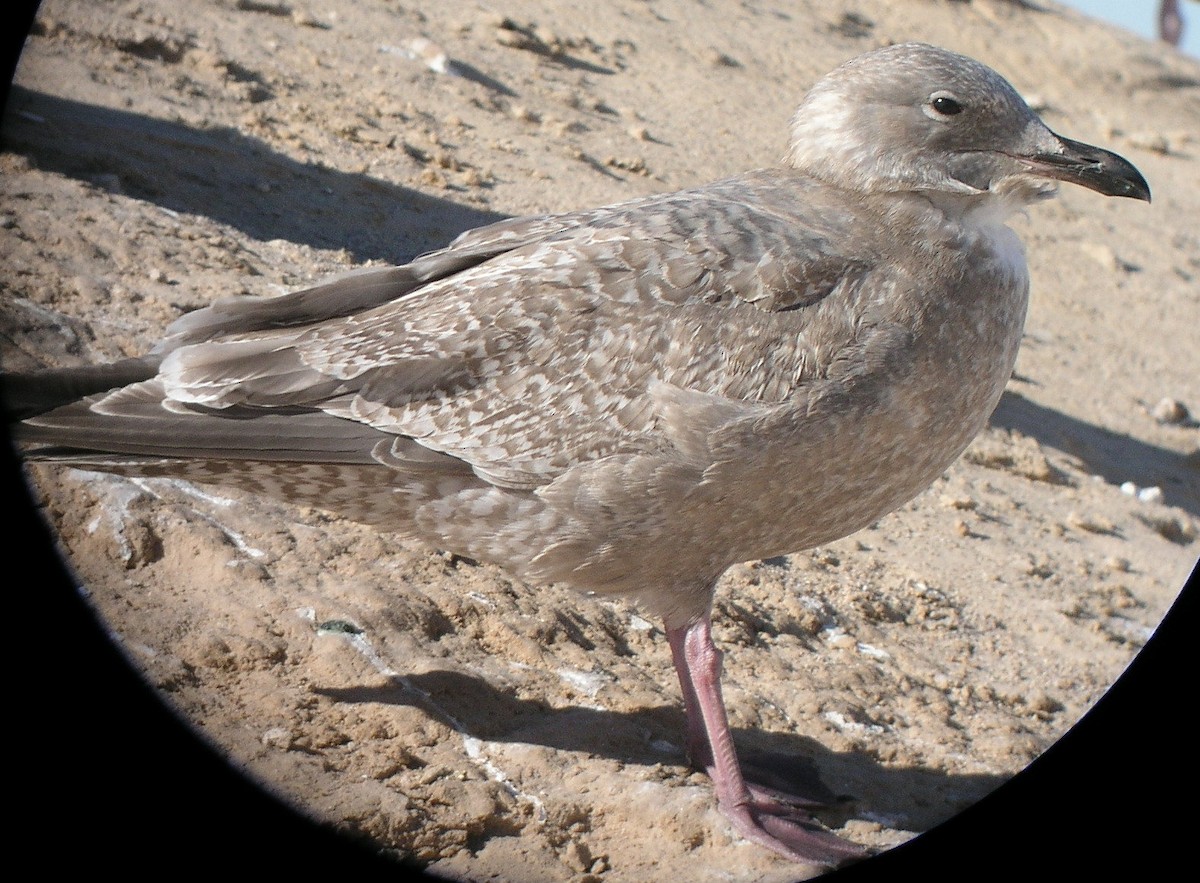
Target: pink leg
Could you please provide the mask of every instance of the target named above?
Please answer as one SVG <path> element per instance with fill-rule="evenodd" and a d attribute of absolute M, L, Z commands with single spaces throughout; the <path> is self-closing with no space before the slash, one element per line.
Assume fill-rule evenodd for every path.
<path fill-rule="evenodd" d="M 667 629 L 668 640 L 672 653 L 674 665 L 680 682 L 687 728 L 685 749 L 688 760 L 694 767 L 711 772 L 713 760 L 705 725 L 686 655 L 685 644 L 688 628 Z"/>
<path fill-rule="evenodd" d="M 840 839 L 823 828 L 797 808 L 808 801 L 789 801 L 787 796 L 762 789 L 751 791 L 744 779 L 729 726 L 720 687 L 722 654 L 711 640 L 711 619 L 707 616 L 692 625 L 666 630 L 681 685 L 687 724 L 687 752 L 692 763 L 705 768 L 713 782 L 719 806 L 739 834 L 796 861 L 832 865 L 866 855 L 861 848 Z"/>

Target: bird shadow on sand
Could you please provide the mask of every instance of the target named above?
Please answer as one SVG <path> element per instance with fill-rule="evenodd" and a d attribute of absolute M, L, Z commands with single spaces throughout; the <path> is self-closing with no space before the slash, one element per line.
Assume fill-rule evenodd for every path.
<path fill-rule="evenodd" d="M 315 692 L 337 702 L 400 705 L 419 708 L 463 734 L 492 742 L 541 746 L 558 751 L 605 757 L 633 766 L 670 768 L 680 779 L 688 774 L 683 747 L 684 717 L 680 706 L 649 706 L 630 711 L 615 711 L 577 706 L 558 709 L 538 700 L 520 699 L 474 676 L 445 669 L 397 678 L 393 687 L 316 688 Z M 825 748 L 820 742 L 798 734 L 734 727 L 734 735 L 746 774 L 762 784 L 810 797 L 827 805 L 815 813 L 828 824 L 838 825 L 854 815 L 865 814 L 909 830 L 925 831 L 983 798 L 1006 781 L 1007 776 L 952 774 L 943 771 L 886 766 L 864 753 L 839 753 Z"/>
<path fill-rule="evenodd" d="M 508 217 L 432 196 L 372 177 L 293 160 L 261 141 L 228 128 L 201 130 L 181 124 L 59 97 L 13 85 L 0 133 L 3 148 L 26 156 L 37 168 L 54 172 L 161 206 L 171 211 L 205 216 L 261 240 L 283 239 L 317 248 L 348 250 L 357 261 L 378 260 L 401 264 L 418 254 L 446 244 L 456 233 Z M 397 151 L 397 163 L 408 161 Z"/>
<path fill-rule="evenodd" d="M 1183 509 L 1194 515 L 1200 515 L 1200 460 L 1194 455 L 1184 455 L 1078 419 L 1038 404 L 1016 393 L 1005 392 L 990 421 L 991 426 L 1017 431 L 1083 461 L 1089 470 L 1116 486 L 1130 480 L 1140 487 L 1159 486 L 1163 492 L 1163 502 Z"/>

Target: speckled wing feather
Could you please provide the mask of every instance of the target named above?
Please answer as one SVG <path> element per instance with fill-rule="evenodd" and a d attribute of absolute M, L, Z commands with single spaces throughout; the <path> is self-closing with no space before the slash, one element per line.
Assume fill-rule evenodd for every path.
<path fill-rule="evenodd" d="M 509 219 L 464 232 L 446 247 L 424 255 L 405 265 L 356 270 L 315 286 L 276 297 L 234 296 L 218 300 L 207 307 L 189 313 L 174 322 L 155 351 L 160 352 L 226 335 L 312 324 L 357 313 L 404 296 L 426 284 L 458 273 L 521 245 L 585 222 L 593 215 L 605 210 L 593 210 L 561 215 L 543 215 Z"/>
<path fill-rule="evenodd" d="M 618 453 L 645 453 L 676 446 L 699 454 L 706 426 L 754 416 L 817 378 L 851 330 L 838 324 L 845 310 L 821 310 L 822 304 L 852 296 L 863 284 L 862 258 L 838 251 L 853 216 L 808 206 L 809 180 L 788 171 L 761 171 L 696 189 L 580 213 L 509 221 L 465 234 L 452 246 L 399 268 L 365 271 L 304 292 L 264 301 L 227 301 L 183 318 L 168 330 L 159 377 L 134 399 L 121 390 L 86 406 L 138 423 L 121 450 L 140 454 L 136 438 L 155 438 L 154 455 L 187 457 L 283 459 L 312 462 L 401 462 L 414 451 L 410 440 L 468 464 L 489 483 L 512 488 L 538 488 L 578 462 Z M 85 418 L 77 409 L 33 422 L 35 440 L 62 442 L 67 425 Z M 665 420 L 687 400 L 689 419 Z M 149 400 L 160 395 L 158 426 Z M 322 431 L 329 433 L 329 450 L 321 450 Z"/>

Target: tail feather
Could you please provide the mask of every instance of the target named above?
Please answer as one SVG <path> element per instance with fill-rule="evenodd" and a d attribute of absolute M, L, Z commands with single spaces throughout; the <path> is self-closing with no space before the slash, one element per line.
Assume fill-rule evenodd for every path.
<path fill-rule="evenodd" d="M 86 397 L 150 379 L 157 373 L 161 358 L 154 355 L 127 359 L 110 364 L 51 369 L 23 374 L 7 374 L 0 378 L 0 393 L 9 421 L 18 421 L 41 414 Z"/>
<path fill-rule="evenodd" d="M 162 380 L 152 379 L 97 396 L 92 396 L 25 420 L 12 428 L 18 442 L 34 446 L 26 452 L 29 458 L 95 462 L 97 455 L 117 455 L 138 458 L 264 460 L 292 462 L 377 464 L 370 454 L 377 443 L 392 437 L 367 425 L 335 417 L 319 410 L 295 408 L 262 409 L 239 406 L 219 410 L 175 403 L 171 409 L 164 408 Z"/>

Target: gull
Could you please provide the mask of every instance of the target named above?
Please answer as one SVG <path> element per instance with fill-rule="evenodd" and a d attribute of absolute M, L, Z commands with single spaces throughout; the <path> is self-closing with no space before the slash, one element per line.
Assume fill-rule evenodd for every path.
<path fill-rule="evenodd" d="M 973 59 L 930 45 L 906 42 L 853 58 L 817 82 L 795 112 L 783 164 L 701 186 L 596 209 L 513 219 L 476 229 L 403 266 L 362 270 L 305 290 L 270 298 L 228 297 L 177 319 L 149 355 L 112 364 L 7 377 L 11 408 L 30 417 L 15 428 L 28 457 L 106 472 L 223 484 L 329 511 L 505 568 L 528 584 L 563 583 L 589 593 L 627 596 L 662 620 L 682 690 L 688 758 L 711 776 L 719 806 L 737 833 L 794 860 L 833 866 L 864 854 L 810 817 L 813 802 L 746 781 L 739 764 L 720 688 L 722 657 L 710 634 L 714 589 L 731 564 L 797 552 L 850 535 L 914 497 L 939 477 L 983 427 L 1012 374 L 1030 290 L 1024 249 L 1005 219 L 1069 181 L 1106 195 L 1150 200 L 1149 185 L 1130 163 L 1113 153 L 1053 134 L 1000 75 Z"/>

